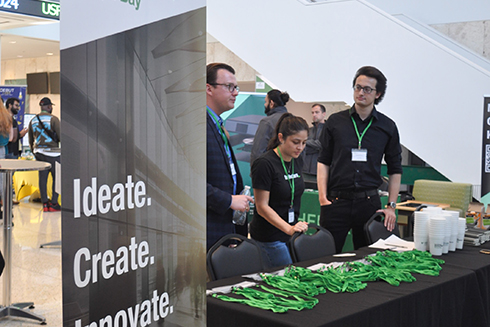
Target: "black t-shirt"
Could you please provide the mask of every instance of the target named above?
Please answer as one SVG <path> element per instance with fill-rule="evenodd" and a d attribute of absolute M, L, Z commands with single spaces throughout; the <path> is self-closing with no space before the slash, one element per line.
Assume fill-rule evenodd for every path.
<path fill-rule="evenodd" d="M 253 188 L 269 191 L 269 205 L 284 221 L 288 222 L 288 213 L 291 202 L 291 189 L 279 156 L 273 150 L 269 150 L 253 162 L 251 170 Z M 253 239 L 263 242 L 269 242 L 278 241 L 287 242 L 291 237 L 272 225 L 255 210 L 253 219 L 250 226 L 251 235 Z M 303 167 L 303 162 L 301 158 L 294 159 L 294 170 L 288 176 L 294 178 L 295 188 L 294 202 L 293 206 L 295 214 L 294 222 L 290 225 L 296 224 L 299 215 L 301 198 L 304 191 L 304 182 L 301 174 Z M 291 171 L 291 162 L 285 162 L 286 168 Z"/>
<path fill-rule="evenodd" d="M 19 155 L 19 147 L 20 135 L 15 142 L 9 142 L 7 145 L 8 149 L 8 153 L 12 153 L 17 156 Z M 18 131 L 18 124 L 16 120 L 16 119 L 13 118 L 12 125 L 12 127 Z"/>

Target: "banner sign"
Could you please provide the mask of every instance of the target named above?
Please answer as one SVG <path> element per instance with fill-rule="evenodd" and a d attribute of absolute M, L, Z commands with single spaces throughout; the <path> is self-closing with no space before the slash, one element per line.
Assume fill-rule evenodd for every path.
<path fill-rule="evenodd" d="M 206 55 L 205 8 L 201 8 L 62 50 L 61 55 L 62 192 L 63 326 L 73 327 L 116 326 L 205 326 L 205 292 L 206 278 L 205 255 L 206 216 L 205 175 L 205 61 Z M 111 1 L 116 7 L 120 1 Z"/>
<path fill-rule="evenodd" d="M 9 12 L 46 18 L 50 19 L 59 20 L 60 14 L 60 7 L 61 7 L 59 2 L 54 2 L 34 0 L 0 0 L 0 11 L 4 11 Z"/>
<path fill-rule="evenodd" d="M 482 154 L 482 169 L 481 192 L 481 196 L 482 198 L 490 192 L 490 95 L 488 96 L 484 96 L 484 104 L 483 127 Z"/>
<path fill-rule="evenodd" d="M 14 115 L 14 117 L 17 121 L 20 130 L 24 129 L 24 121 L 25 107 L 26 103 L 25 102 L 27 86 L 12 86 L 6 85 L 8 86 L 0 86 L 0 95 L 4 103 L 4 105 L 8 98 L 15 98 L 19 99 L 20 109 L 17 115 Z"/>

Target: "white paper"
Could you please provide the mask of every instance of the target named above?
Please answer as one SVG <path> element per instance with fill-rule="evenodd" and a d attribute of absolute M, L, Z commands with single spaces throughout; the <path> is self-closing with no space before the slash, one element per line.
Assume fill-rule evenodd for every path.
<path fill-rule="evenodd" d="M 221 293 L 226 294 L 231 292 L 234 287 L 248 288 L 251 287 L 255 286 L 256 284 L 255 282 L 245 281 L 232 285 L 223 286 L 214 288 L 210 290 L 206 290 L 206 295 L 210 295 L 216 293 Z"/>
<path fill-rule="evenodd" d="M 410 251 L 414 249 L 414 242 L 404 241 L 406 240 L 401 239 L 395 235 L 391 235 L 391 236 L 386 239 L 387 240 L 380 239 L 376 242 L 368 246 L 371 248 L 384 249 L 388 249 L 393 250 L 399 252 Z"/>

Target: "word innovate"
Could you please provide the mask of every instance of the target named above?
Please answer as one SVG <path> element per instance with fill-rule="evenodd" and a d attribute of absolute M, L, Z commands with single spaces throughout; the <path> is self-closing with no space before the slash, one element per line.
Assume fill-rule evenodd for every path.
<path fill-rule="evenodd" d="M 131 209 L 135 207 L 140 208 L 146 205 L 151 206 L 151 198 L 146 198 L 146 186 L 143 181 L 133 182 L 131 175 L 128 175 L 126 183 L 117 183 L 113 185 L 112 189 L 106 184 L 101 185 L 97 190 L 97 177 L 91 178 L 91 185 L 85 187 L 83 191 L 83 197 L 81 202 L 81 194 L 80 179 L 75 179 L 73 184 L 74 196 L 74 218 L 80 218 L 83 205 L 83 214 L 87 217 L 97 215 L 97 211 L 103 214 L 108 213 L 111 209 L 115 212 L 122 210 L 126 208 Z"/>
<path fill-rule="evenodd" d="M 169 297 L 167 292 L 162 293 L 160 297 L 155 289 L 153 292 L 153 296 L 151 300 L 144 300 L 141 304 L 137 304 L 134 308 L 130 306 L 126 311 L 125 309 L 118 311 L 114 317 L 108 315 L 104 318 L 100 319 L 98 325 L 96 321 L 92 322 L 84 327 L 125 327 L 129 326 L 134 327 L 143 327 L 151 325 L 152 321 L 157 321 L 161 318 L 164 319 L 169 314 L 173 314 L 173 306 L 169 306 Z M 82 327 L 81 319 L 75 320 L 75 327 Z"/>
<path fill-rule="evenodd" d="M 135 6 L 135 9 L 138 10 L 139 10 L 140 5 L 141 1 L 142 0 L 119 0 L 122 2 L 128 3 L 130 5 Z"/>

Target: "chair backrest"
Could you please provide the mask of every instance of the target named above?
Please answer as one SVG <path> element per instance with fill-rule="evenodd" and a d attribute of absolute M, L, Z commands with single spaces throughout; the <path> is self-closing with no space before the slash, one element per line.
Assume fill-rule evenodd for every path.
<path fill-rule="evenodd" d="M 439 203 L 445 203 L 450 205 L 449 210 L 458 210 L 461 214 L 465 214 L 472 199 L 472 184 L 466 183 L 458 183 L 442 181 L 424 180 L 415 180 L 412 194 L 417 201 L 423 201 Z"/>
<path fill-rule="evenodd" d="M 397 223 L 392 231 L 387 230 L 383 223 L 384 213 L 382 212 L 376 212 L 366 223 L 364 226 L 364 230 L 366 238 L 368 244 L 372 244 L 380 239 L 385 239 L 392 235 L 400 236 Z"/>
<path fill-rule="evenodd" d="M 255 241 L 238 234 L 230 234 L 223 237 L 214 244 L 209 250 L 207 254 L 207 264 L 210 280 L 216 280 L 239 275 L 259 272 L 264 269 L 260 248 Z M 237 242 L 231 246 L 225 245 L 233 240 Z"/>
<path fill-rule="evenodd" d="M 333 254 L 336 252 L 334 239 L 331 233 L 327 230 L 311 222 L 308 227 L 315 230 L 314 234 L 310 235 L 303 233 L 294 233 L 290 239 L 288 244 L 293 262 L 303 261 L 321 257 Z"/>

